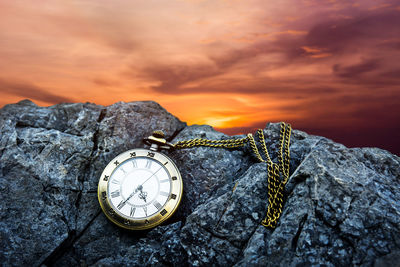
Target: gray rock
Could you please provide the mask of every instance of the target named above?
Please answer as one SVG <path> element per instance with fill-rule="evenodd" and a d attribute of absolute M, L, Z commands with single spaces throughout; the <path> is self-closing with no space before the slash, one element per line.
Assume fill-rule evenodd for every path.
<path fill-rule="evenodd" d="M 380 266 L 398 264 L 400 247 L 400 158 L 386 151 L 375 148 L 347 148 L 328 139 L 293 130 L 291 140 L 290 179 L 285 190 L 286 201 L 278 226 L 273 230 L 259 225 L 266 213 L 268 200 L 268 185 L 265 163 L 258 163 L 248 147 L 237 149 L 223 149 L 200 147 L 164 152 L 179 165 L 184 182 L 184 196 L 178 212 L 164 224 L 151 230 L 134 232 L 121 229 L 109 222 L 99 208 L 96 191 L 99 176 L 107 163 L 121 152 L 136 147 L 143 147 L 142 138 L 150 135 L 153 130 L 162 129 L 171 142 L 193 138 L 224 139 L 231 137 L 215 131 L 210 126 L 187 126 L 154 102 L 117 103 L 106 107 L 88 103 L 62 104 L 49 107 L 40 107 L 26 100 L 0 109 L 0 242 L 1 246 L 0 259 L 4 266 L 38 265 L 53 266 L 109 266 L 113 265 L 134 266 L 180 266 L 184 265 L 203 266 L 295 266 L 299 265 L 354 266 Z M 279 144 L 279 124 L 269 123 L 264 130 L 270 155 L 276 161 Z"/>

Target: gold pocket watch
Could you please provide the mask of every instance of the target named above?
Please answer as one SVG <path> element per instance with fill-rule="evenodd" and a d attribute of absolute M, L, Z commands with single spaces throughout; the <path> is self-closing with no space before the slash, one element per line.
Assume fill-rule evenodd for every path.
<path fill-rule="evenodd" d="M 152 136 L 144 139 L 145 144 L 150 145 L 150 149 L 137 148 L 124 152 L 113 159 L 106 167 L 100 176 L 98 187 L 98 199 L 101 207 L 107 218 L 117 225 L 124 228 L 132 230 L 142 230 L 155 227 L 173 215 L 177 209 L 182 197 L 182 193 L 183 185 L 180 173 L 174 162 L 167 156 L 159 152 L 159 149 L 168 149 L 173 146 L 165 141 L 163 131 L 155 131 Z"/>
<path fill-rule="evenodd" d="M 106 166 L 100 178 L 98 188 L 98 198 L 101 207 L 106 216 L 114 223 L 121 227 L 133 230 L 141 230 L 155 227 L 170 217 L 177 209 L 182 197 L 183 182 L 178 169 L 172 160 L 165 155 L 159 152 L 159 149 L 180 149 L 200 146 L 230 149 L 244 147 L 247 143 L 258 160 L 267 164 L 268 190 L 268 208 L 266 218 L 260 223 L 267 227 L 275 228 L 282 211 L 285 185 L 289 179 L 290 147 L 291 125 L 282 122 L 280 126 L 280 148 L 278 152 L 278 163 L 274 163 L 270 157 L 266 145 L 263 130 L 259 129 L 257 132 L 262 152 L 260 153 L 253 135 L 249 134 L 245 137 L 220 140 L 213 140 L 198 138 L 180 141 L 174 144 L 169 143 L 165 140 L 163 131 L 154 131 L 152 136 L 144 139 L 145 143 L 150 145 L 150 149 L 132 149 L 117 156 Z"/>

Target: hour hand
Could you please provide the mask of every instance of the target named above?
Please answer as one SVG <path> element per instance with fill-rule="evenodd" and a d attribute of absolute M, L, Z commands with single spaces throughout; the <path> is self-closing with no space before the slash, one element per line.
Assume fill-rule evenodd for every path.
<path fill-rule="evenodd" d="M 142 185 L 139 185 L 129 196 L 124 202 L 126 202 L 132 197 L 139 191 L 142 192 L 142 187 L 143 189 Z"/>

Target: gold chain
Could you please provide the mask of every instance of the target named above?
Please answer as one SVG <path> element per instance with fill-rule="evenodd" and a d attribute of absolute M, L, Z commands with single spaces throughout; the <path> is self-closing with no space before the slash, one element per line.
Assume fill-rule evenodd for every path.
<path fill-rule="evenodd" d="M 245 138 L 238 139 L 216 140 L 212 140 L 204 139 L 200 138 L 187 140 L 183 141 L 179 141 L 173 145 L 173 147 L 178 149 L 185 148 L 189 148 L 197 146 L 215 147 L 220 148 L 234 148 L 243 147 L 247 141 L 247 137 Z"/>
<path fill-rule="evenodd" d="M 278 153 L 278 163 L 272 162 L 267 149 L 264 135 L 261 129 L 257 130 L 258 138 L 261 145 L 261 149 L 266 159 L 263 158 L 259 151 L 255 140 L 252 134 L 248 134 L 247 137 L 238 139 L 216 140 L 212 140 L 200 138 L 187 140 L 183 141 L 179 141 L 172 146 L 177 149 L 189 148 L 197 146 L 201 146 L 221 148 L 237 148 L 242 147 L 249 143 L 252 150 L 258 160 L 267 164 L 268 182 L 268 208 L 266 218 L 260 223 L 267 227 L 275 228 L 278 220 L 282 212 L 284 193 L 284 189 L 289 177 L 290 150 L 289 150 L 291 131 L 291 125 L 282 122 L 280 130 L 280 147 Z M 282 173 L 283 178 L 280 177 Z"/>

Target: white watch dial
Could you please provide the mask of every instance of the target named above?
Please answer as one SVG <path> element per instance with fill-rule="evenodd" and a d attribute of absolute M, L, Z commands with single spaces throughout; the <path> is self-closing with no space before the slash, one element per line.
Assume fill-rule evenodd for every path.
<path fill-rule="evenodd" d="M 178 207 L 182 197 L 183 184 L 181 176 L 178 169 L 173 161 L 165 155 L 156 151 L 138 148 L 126 151 L 116 157 L 110 161 L 100 176 L 98 188 L 98 199 L 101 207 L 107 218 L 119 226 L 131 230 L 142 230 L 154 227 L 160 224 L 172 216 Z"/>
<path fill-rule="evenodd" d="M 135 157 L 125 161 L 118 166 L 111 175 L 108 184 L 108 197 L 114 209 L 123 216 L 132 219 L 140 219 L 149 217 L 160 211 L 168 200 L 171 190 L 171 178 L 165 166 L 160 162 L 148 157 Z"/>

